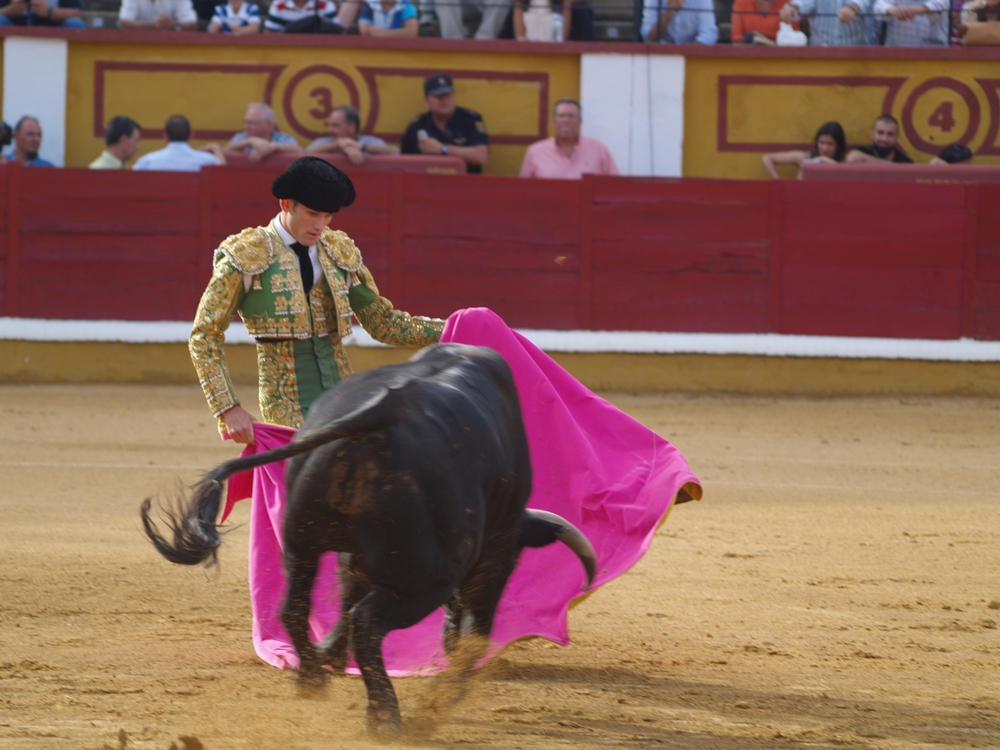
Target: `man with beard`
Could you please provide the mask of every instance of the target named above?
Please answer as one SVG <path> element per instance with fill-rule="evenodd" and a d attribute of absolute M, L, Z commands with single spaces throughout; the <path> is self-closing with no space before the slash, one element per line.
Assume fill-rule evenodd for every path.
<path fill-rule="evenodd" d="M 556 179 L 581 179 L 584 174 L 608 175 L 615 176 L 619 174 L 613 157 L 603 142 L 580 135 L 582 116 L 581 107 L 577 99 L 563 98 L 555 103 L 553 118 L 555 136 L 535 143 L 527 149 L 520 173 L 521 177 Z"/>
<path fill-rule="evenodd" d="M 5 155 L 7 160 L 16 160 L 24 166 L 35 167 L 54 167 L 55 165 L 39 157 L 39 152 L 42 139 L 42 131 L 39 121 L 33 116 L 25 115 L 17 122 L 13 131 L 14 149 Z"/>
<path fill-rule="evenodd" d="M 846 161 L 850 163 L 879 163 L 883 162 L 898 163 L 914 163 L 905 153 L 899 149 L 897 144 L 898 140 L 899 126 L 897 120 L 890 115 L 883 115 L 875 121 L 871 133 L 872 145 L 855 147 L 847 154 Z"/>

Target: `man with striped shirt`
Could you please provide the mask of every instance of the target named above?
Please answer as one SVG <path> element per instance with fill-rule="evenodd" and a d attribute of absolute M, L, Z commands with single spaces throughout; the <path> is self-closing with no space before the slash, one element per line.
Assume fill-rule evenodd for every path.
<path fill-rule="evenodd" d="M 871 22 L 872 0 L 793 0 L 782 8 L 779 14 L 781 21 L 788 23 L 799 21 L 801 16 L 809 17 L 810 39 L 809 46 L 837 46 L 868 45 L 873 43 L 873 30 L 876 25 Z"/>
<path fill-rule="evenodd" d="M 230 0 L 216 6 L 208 29 L 209 33 L 230 33 L 236 35 L 251 34 L 259 32 L 261 20 L 258 5 L 244 0 Z"/>
<path fill-rule="evenodd" d="M 872 11 L 887 22 L 885 46 L 945 46 L 948 42 L 948 0 L 874 0 Z"/>
<path fill-rule="evenodd" d="M 264 26 L 265 32 L 284 32 L 292 24 L 314 17 L 328 24 L 335 24 L 339 5 L 331 0 L 272 0 Z"/>

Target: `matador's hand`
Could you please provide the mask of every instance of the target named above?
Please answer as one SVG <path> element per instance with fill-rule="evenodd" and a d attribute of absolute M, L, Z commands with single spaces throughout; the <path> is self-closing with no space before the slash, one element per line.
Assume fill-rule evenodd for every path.
<path fill-rule="evenodd" d="M 247 445 L 255 443 L 255 439 L 253 427 L 255 420 L 253 416 L 239 405 L 236 405 L 222 414 L 223 421 L 225 422 L 227 432 L 235 443 Z"/>

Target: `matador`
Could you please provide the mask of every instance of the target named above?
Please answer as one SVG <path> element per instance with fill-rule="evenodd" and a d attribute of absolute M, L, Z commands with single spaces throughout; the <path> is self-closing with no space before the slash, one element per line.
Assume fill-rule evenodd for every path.
<path fill-rule="evenodd" d="M 266 423 L 299 428 L 315 398 L 353 373 L 343 343 L 352 332 L 352 315 L 375 340 L 395 346 L 421 347 L 438 342 L 444 327 L 444 320 L 413 316 L 397 310 L 381 295 L 354 242 L 346 233 L 328 228 L 334 213 L 354 202 L 356 195 L 351 179 L 340 169 L 317 157 L 303 157 L 293 162 L 272 184 L 272 195 L 279 200 L 280 212 L 267 226 L 249 228 L 226 239 L 216 251 L 213 275 L 200 301 L 188 346 L 202 388 L 222 431 L 239 443 L 253 444 L 253 417 L 240 404 L 229 374 L 223 347 L 225 332 L 237 312 L 256 341 L 261 415 Z"/>

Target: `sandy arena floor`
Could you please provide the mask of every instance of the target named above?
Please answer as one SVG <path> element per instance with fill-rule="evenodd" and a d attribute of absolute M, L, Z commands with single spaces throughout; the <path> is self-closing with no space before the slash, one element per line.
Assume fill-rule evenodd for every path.
<path fill-rule="evenodd" d="M 705 484 L 705 500 L 676 508 L 639 566 L 571 611 L 572 646 L 562 648 L 537 639 L 516 644 L 484 671 L 472 695 L 424 746 L 457 748 L 668 747 L 682 749 L 1000 747 L 1000 401 L 949 399 L 786 399 L 613 395 L 615 403 L 679 445 Z M 0 386 L 0 747 L 4 750 L 87 750 L 183 747 L 180 736 L 196 736 L 205 750 L 289 750 L 371 746 L 361 731 L 365 693 L 359 677 L 334 679 L 324 699 L 299 699 L 289 675 L 259 662 L 250 645 L 245 526 L 226 537 L 217 578 L 166 563 L 139 534 L 139 500 L 234 455 L 234 446 L 222 444 L 196 387 Z M 396 680 L 405 719 L 415 708 L 426 680 Z M 235 512 L 238 523 L 248 519 L 246 503 Z"/>

